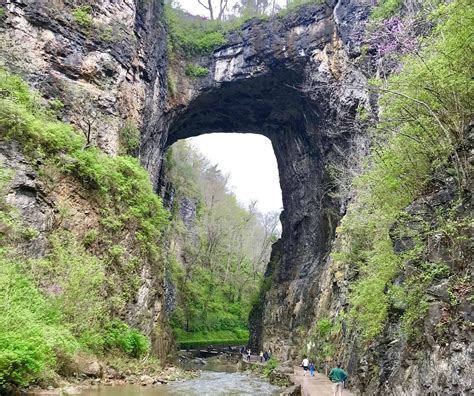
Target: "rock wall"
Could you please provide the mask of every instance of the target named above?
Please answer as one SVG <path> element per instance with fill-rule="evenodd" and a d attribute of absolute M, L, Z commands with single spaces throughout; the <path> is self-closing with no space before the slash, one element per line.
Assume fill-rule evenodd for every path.
<path fill-rule="evenodd" d="M 82 20 L 75 14 L 84 3 L 73 1 L 8 1 L 2 2 L 3 13 L 0 18 L 0 65 L 21 76 L 42 95 L 45 101 L 60 101 L 59 111 L 61 119 L 91 132 L 89 145 L 93 145 L 112 155 L 124 152 L 121 131 L 126 127 L 147 130 L 156 112 L 161 114 L 166 70 L 166 35 L 162 21 L 162 1 L 135 2 L 127 0 L 94 2 Z M 0 163 L 14 172 L 8 188 L 7 201 L 18 210 L 24 225 L 39 232 L 39 236 L 24 243 L 19 250 L 26 257 L 40 257 L 48 253 L 50 234 L 58 230 L 70 231 L 81 241 L 90 230 L 100 229 L 102 213 L 92 194 L 73 178 L 56 171 L 50 174 L 44 165 L 23 154 L 21 146 L 15 143 L 0 140 Z M 162 268 L 158 268 L 151 260 L 143 259 L 136 271 L 140 280 L 133 294 L 117 315 L 153 338 L 155 350 L 162 357 L 167 357 L 172 343 L 167 325 L 167 287 Z M 118 242 L 126 248 L 125 257 L 131 257 L 141 251 L 137 239 L 116 235 L 122 239 Z M 93 253 L 102 258 L 111 246 L 92 246 Z M 132 148 L 131 153 L 139 155 L 139 150 Z M 117 288 L 123 287 L 118 279 Z M 64 216 L 65 207 L 68 213 Z"/>

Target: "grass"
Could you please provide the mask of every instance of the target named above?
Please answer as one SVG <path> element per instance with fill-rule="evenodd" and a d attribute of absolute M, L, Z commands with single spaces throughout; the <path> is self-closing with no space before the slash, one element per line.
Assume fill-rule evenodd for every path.
<path fill-rule="evenodd" d="M 244 345 L 248 344 L 249 334 L 248 330 L 243 330 L 243 329 L 231 331 L 222 330 L 218 331 L 188 333 L 178 329 L 176 330 L 177 336 L 177 342 L 181 348 L 188 348 L 203 347 L 211 345 L 215 346 L 220 345 L 229 345 L 233 346 L 238 345 Z"/>

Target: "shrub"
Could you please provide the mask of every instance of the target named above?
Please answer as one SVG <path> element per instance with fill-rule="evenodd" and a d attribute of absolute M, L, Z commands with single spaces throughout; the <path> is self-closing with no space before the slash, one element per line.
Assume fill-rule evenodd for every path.
<path fill-rule="evenodd" d="M 380 20 L 387 19 L 393 16 L 396 12 L 400 10 L 403 4 L 403 0 L 380 0 L 377 6 L 373 8 L 370 18 L 373 20 Z"/>
<path fill-rule="evenodd" d="M 71 355 L 79 347 L 70 333 L 61 323 L 62 318 L 59 310 L 51 305 L 47 298 L 40 293 L 30 278 L 23 274 L 18 263 L 2 258 L 0 262 L 0 309 L 2 313 L 0 317 L 0 387 L 5 383 L 23 386 L 40 377 L 46 372 L 55 368 L 58 355 Z"/>
<path fill-rule="evenodd" d="M 330 319 L 326 318 L 321 318 L 323 319 L 318 320 L 317 325 L 318 332 L 320 337 L 324 338 L 325 337 L 330 333 L 332 325 Z"/>
<path fill-rule="evenodd" d="M 201 55 L 209 53 L 226 42 L 224 35 L 231 26 L 218 21 L 209 21 L 204 19 L 190 18 L 181 11 L 172 9 L 169 5 L 165 7 L 165 15 L 169 33 L 169 49 L 173 52 L 178 52 L 182 54 L 186 57 L 192 57 L 197 55 Z"/>
<path fill-rule="evenodd" d="M 92 7 L 89 5 L 83 5 L 74 9 L 72 13 L 75 22 L 81 27 L 87 29 L 91 28 L 93 25 L 93 20 L 91 15 L 92 11 Z"/>
<path fill-rule="evenodd" d="M 200 66 L 198 65 L 188 64 L 185 69 L 185 73 L 187 76 L 196 77 L 202 77 L 206 76 L 209 72 L 209 70 L 205 67 Z"/>
<path fill-rule="evenodd" d="M 120 321 L 116 320 L 110 323 L 106 328 L 104 338 L 104 346 L 110 350 L 117 349 L 134 358 L 138 358 L 149 352 L 150 348 L 150 344 L 148 338 L 136 329 L 131 328 L 126 324 Z"/>
<path fill-rule="evenodd" d="M 279 364 L 278 360 L 277 360 L 272 356 L 266 363 L 263 369 L 263 374 L 265 377 L 269 377 L 272 372 L 277 368 Z"/>
<path fill-rule="evenodd" d="M 119 138 L 121 149 L 122 154 L 127 154 L 131 153 L 136 150 L 139 146 L 140 140 L 140 132 L 136 124 L 133 120 L 125 120 L 123 127 L 119 131 Z"/>

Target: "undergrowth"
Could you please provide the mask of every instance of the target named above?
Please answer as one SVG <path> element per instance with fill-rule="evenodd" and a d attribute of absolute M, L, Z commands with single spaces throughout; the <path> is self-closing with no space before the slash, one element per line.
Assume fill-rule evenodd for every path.
<path fill-rule="evenodd" d="M 0 388 L 7 384 L 23 386 L 36 381 L 48 379 L 70 361 L 80 351 L 90 354 L 122 353 L 130 358 L 139 358 L 150 351 L 150 340 L 141 332 L 120 321 L 116 316 L 131 299 L 139 286 L 139 261 L 146 260 L 158 268 L 161 264 L 161 254 L 158 248 L 162 235 L 168 223 L 168 214 L 159 198 L 153 191 L 148 175 L 135 158 L 124 156 L 110 157 L 96 148 L 86 148 L 83 136 L 71 125 L 58 121 L 55 112 L 19 78 L 1 69 L 0 74 L 0 134 L 3 140 L 18 142 L 27 156 L 38 165 L 38 174 L 45 184 L 57 182 L 55 175 L 61 174 L 78 181 L 101 216 L 100 230 L 88 230 L 82 241 L 71 231 L 58 227 L 48 235 L 48 251 L 40 258 L 29 258 L 22 255 L 21 246 L 26 241 L 34 241 L 40 234 L 35 230 L 23 226 L 18 213 L 0 196 L 0 238 L 2 243 L 0 269 Z M 1 164 L 0 180 L 3 194 L 13 174 L 6 164 Z M 130 252 L 123 242 L 124 236 L 134 235 L 134 251 Z M 63 218 L 67 218 L 67 208 L 59 208 L 57 219 L 60 225 Z M 135 140 L 135 134 L 127 133 L 126 139 Z M 98 251 L 93 246 L 109 247 Z"/>
<path fill-rule="evenodd" d="M 179 329 L 175 329 L 177 342 L 181 348 L 206 347 L 210 345 L 245 345 L 248 343 L 249 335 L 249 331 L 246 329 L 220 330 L 214 331 L 186 332 Z"/>
<path fill-rule="evenodd" d="M 167 5 L 164 13 L 168 30 L 168 49 L 170 53 L 178 53 L 188 58 L 209 53 L 226 42 L 225 33 L 235 25 L 219 21 L 210 21 L 200 17 L 186 15 L 183 11 L 174 9 Z"/>

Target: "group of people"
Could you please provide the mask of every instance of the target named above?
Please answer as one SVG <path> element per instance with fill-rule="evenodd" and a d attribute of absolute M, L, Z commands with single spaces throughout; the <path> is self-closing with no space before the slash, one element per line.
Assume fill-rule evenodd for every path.
<path fill-rule="evenodd" d="M 310 375 L 310 376 L 314 377 L 315 367 L 314 362 L 310 361 L 306 356 L 303 360 L 302 365 L 304 372 L 304 374 L 302 375 L 306 376 L 306 373 L 309 369 Z"/>
<path fill-rule="evenodd" d="M 267 361 L 271 358 L 272 354 L 271 350 L 266 351 L 265 352 L 261 351 L 259 355 L 260 357 L 260 362 L 262 363 Z M 245 356 L 247 361 L 250 362 L 251 358 L 251 350 L 249 347 L 246 351 L 245 347 L 243 347 L 240 349 L 240 353 L 244 356 Z"/>
<path fill-rule="evenodd" d="M 332 368 L 329 373 L 329 378 L 332 383 L 333 396 L 341 396 L 344 388 L 344 383 L 347 378 L 347 373 L 341 368 L 341 364 L 339 362 L 336 367 Z M 315 369 L 314 362 L 310 361 L 306 356 L 302 362 L 303 371 L 303 375 L 306 376 L 306 374 L 309 370 L 310 376 L 314 377 Z"/>

